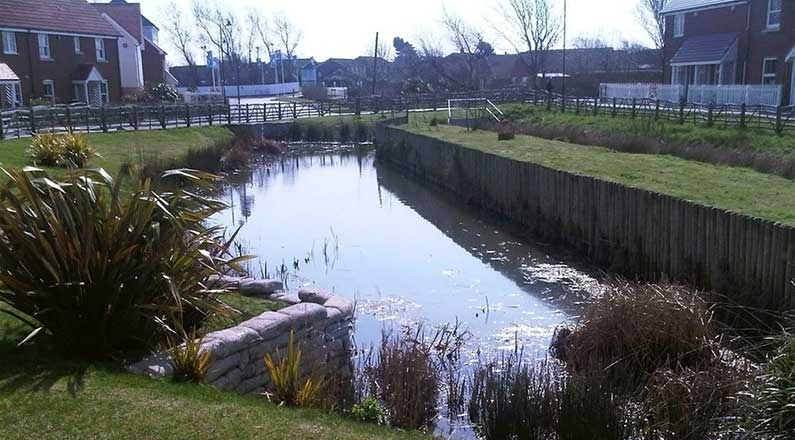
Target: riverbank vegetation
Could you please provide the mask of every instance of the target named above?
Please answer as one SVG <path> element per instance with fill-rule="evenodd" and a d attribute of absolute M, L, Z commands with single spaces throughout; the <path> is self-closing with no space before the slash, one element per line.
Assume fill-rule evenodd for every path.
<path fill-rule="evenodd" d="M 481 130 L 469 131 L 463 128 L 444 125 L 432 126 L 414 122 L 401 129 L 454 143 L 473 149 L 513 159 L 530 162 L 566 172 L 594 177 L 695 202 L 703 205 L 715 207 L 795 226 L 795 183 L 783 177 L 762 173 L 746 168 L 715 165 L 664 155 L 637 154 L 618 152 L 609 148 L 584 146 L 519 134 L 512 140 L 499 141 L 495 133 Z"/>
<path fill-rule="evenodd" d="M 795 177 L 795 134 L 788 131 L 778 135 L 772 130 L 749 128 L 695 125 L 691 123 L 680 124 L 674 121 L 659 120 L 649 117 L 611 117 L 608 109 L 603 109 L 601 114 L 595 116 L 589 111 L 576 112 L 573 108 L 565 113 L 554 110 L 547 110 L 543 104 L 535 105 L 526 103 L 500 105 L 507 121 L 516 132 L 548 139 L 555 139 L 577 144 L 607 147 L 616 150 L 630 153 L 663 154 L 714 164 L 746 167 L 791 179 Z"/>

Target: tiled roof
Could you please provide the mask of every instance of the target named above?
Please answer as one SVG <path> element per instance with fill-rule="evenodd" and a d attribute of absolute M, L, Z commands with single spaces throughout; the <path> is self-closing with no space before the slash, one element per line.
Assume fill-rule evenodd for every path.
<path fill-rule="evenodd" d="M 84 0 L 0 0 L 0 28 L 10 28 L 69 33 L 115 37 L 119 36 L 118 32 L 107 22 L 93 6 Z"/>
<path fill-rule="evenodd" d="M 140 4 L 135 3 L 115 2 L 109 3 L 94 3 L 93 6 L 97 8 L 101 13 L 105 13 L 109 16 L 134 38 L 140 43 L 143 43 L 142 32 L 142 17 L 140 8 Z"/>
<path fill-rule="evenodd" d="M 721 33 L 687 38 L 679 49 L 670 61 L 670 65 L 683 64 L 706 63 L 713 63 L 721 61 L 737 40 L 737 34 L 733 33 Z"/>
<path fill-rule="evenodd" d="M 148 27 L 152 27 L 155 29 L 159 30 L 159 28 L 145 16 L 142 16 L 143 26 Z"/>
<path fill-rule="evenodd" d="M 670 0 L 670 2 L 665 6 L 661 12 L 664 14 L 684 11 L 703 8 L 707 7 L 718 6 L 722 4 L 740 3 L 744 3 L 746 0 Z"/>
<path fill-rule="evenodd" d="M 8 65 L 4 63 L 0 63 L 0 81 L 19 81 L 19 78 Z"/>

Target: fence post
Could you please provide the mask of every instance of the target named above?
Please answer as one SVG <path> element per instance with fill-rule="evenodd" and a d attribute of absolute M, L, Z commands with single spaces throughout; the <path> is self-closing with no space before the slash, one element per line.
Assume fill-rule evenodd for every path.
<path fill-rule="evenodd" d="M 655 113 L 654 118 L 655 120 L 659 120 L 660 112 L 660 99 L 656 99 L 655 102 Z"/>
<path fill-rule="evenodd" d="M 232 125 L 232 116 L 231 103 L 226 103 L 226 111 L 227 121 L 228 125 Z"/>
<path fill-rule="evenodd" d="M 103 132 L 107 133 L 108 131 L 106 116 L 106 112 L 105 105 L 103 104 L 100 109 L 100 118 L 101 128 Z"/>
<path fill-rule="evenodd" d="M 0 111 L 0 140 L 6 139 L 5 138 L 4 129 L 4 125 L 2 111 Z"/>
<path fill-rule="evenodd" d="M 159 108 L 159 121 L 162 129 L 166 129 L 167 128 L 167 124 L 164 105 L 161 104 Z"/>
<path fill-rule="evenodd" d="M 297 119 L 297 103 L 293 101 L 292 108 L 293 119 Z"/>
<path fill-rule="evenodd" d="M 278 109 L 277 107 L 278 113 L 278 119 L 281 120 L 283 119 L 282 104 L 281 102 L 278 102 Z"/>
<path fill-rule="evenodd" d="M 246 123 L 249 124 L 250 122 L 250 112 L 249 103 L 247 103 L 245 109 L 246 119 Z"/>
<path fill-rule="evenodd" d="M 551 94 L 548 94 L 546 102 L 546 109 L 547 111 L 551 111 L 552 103 L 552 98 Z"/>
<path fill-rule="evenodd" d="M 634 98 L 633 96 L 632 101 L 631 118 L 633 118 L 633 120 L 636 116 L 637 110 L 637 98 Z"/>
<path fill-rule="evenodd" d="M 611 115 L 612 117 L 616 117 L 617 115 L 617 99 L 618 98 L 614 97 L 612 99 L 612 104 Z"/>
<path fill-rule="evenodd" d="M 777 134 L 781 134 L 783 132 L 782 107 L 781 105 L 777 105 L 776 110 L 776 132 Z"/>
<path fill-rule="evenodd" d="M 576 99 L 576 103 L 575 114 L 578 115 L 580 114 L 580 100 L 579 95 Z"/>
<path fill-rule="evenodd" d="M 185 104 L 186 116 L 186 123 L 187 127 L 191 127 L 191 115 L 190 106 L 189 104 Z"/>
<path fill-rule="evenodd" d="M 30 118 L 29 116 L 31 129 L 31 134 L 35 134 L 37 131 L 37 125 L 35 111 L 33 107 L 31 107 L 30 114 Z M 68 106 L 67 109 L 68 111 Z"/>
<path fill-rule="evenodd" d="M 565 95 L 561 95 L 561 112 L 564 113 L 566 112 L 566 99 Z"/>
<path fill-rule="evenodd" d="M 134 105 L 133 108 L 133 126 L 134 130 L 138 131 L 138 110 L 137 106 Z"/>
<path fill-rule="evenodd" d="M 599 109 L 599 99 L 600 98 L 596 97 L 594 99 L 594 108 L 593 115 L 596 116 L 598 115 Z"/>
<path fill-rule="evenodd" d="M 357 117 L 361 115 L 361 98 L 359 98 L 357 97 L 355 101 L 355 114 Z"/>
<path fill-rule="evenodd" d="M 209 126 L 213 126 L 214 113 L 213 110 L 213 105 L 214 104 L 210 103 L 208 105 L 208 111 L 207 115 L 208 121 Z"/>
<path fill-rule="evenodd" d="M 538 97 L 538 96 L 534 89 L 532 93 L 533 105 L 535 106 L 537 105 Z"/>
<path fill-rule="evenodd" d="M 740 123 L 740 128 L 744 129 L 747 125 L 746 118 L 746 110 L 747 110 L 745 101 L 741 104 Z"/>
<path fill-rule="evenodd" d="M 708 105 L 707 126 L 711 128 L 714 124 L 714 109 L 713 104 L 711 101 Z"/>
<path fill-rule="evenodd" d="M 71 108 L 68 106 L 66 106 L 66 110 L 67 126 L 68 130 L 71 131 L 73 130 L 73 125 L 72 121 Z M 33 125 L 35 128 L 35 112 L 32 108 L 31 111 L 31 120 L 33 121 Z"/>
<path fill-rule="evenodd" d="M 682 125 L 685 123 L 685 109 L 686 103 L 685 99 L 681 99 L 680 101 L 679 116 L 679 124 Z"/>

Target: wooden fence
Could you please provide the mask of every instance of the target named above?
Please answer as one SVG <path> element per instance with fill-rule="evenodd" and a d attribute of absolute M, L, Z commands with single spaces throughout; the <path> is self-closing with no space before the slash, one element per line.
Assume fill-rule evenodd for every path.
<path fill-rule="evenodd" d="M 0 111 L 0 139 L 25 137 L 37 132 L 64 132 L 68 131 L 87 132 L 106 132 L 120 130 L 149 130 L 182 127 L 222 125 L 242 125 L 295 119 L 346 115 L 385 114 L 392 116 L 410 110 L 438 110 L 447 108 L 448 99 L 464 97 L 486 97 L 498 103 L 524 101 L 529 95 L 525 90 L 504 90 L 436 95 L 414 95 L 410 97 L 388 98 L 366 98 L 341 101 L 291 102 L 272 102 L 261 104 L 180 104 L 158 105 L 132 105 L 93 107 L 85 106 L 60 106 L 40 109 L 32 108 Z"/>
<path fill-rule="evenodd" d="M 376 134 L 379 159 L 453 192 L 465 200 L 501 215 L 552 242 L 556 242 L 579 252 L 601 266 L 629 275 L 636 275 L 653 281 L 665 278 L 684 281 L 700 288 L 726 293 L 742 304 L 788 311 L 795 303 L 795 285 L 795 228 L 780 224 L 586 176 L 577 175 L 464 147 L 383 124 L 378 124 Z"/>

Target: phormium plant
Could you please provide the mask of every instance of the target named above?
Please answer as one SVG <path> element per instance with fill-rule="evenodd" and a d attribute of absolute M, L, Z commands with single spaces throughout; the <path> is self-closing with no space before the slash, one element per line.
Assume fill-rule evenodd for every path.
<path fill-rule="evenodd" d="M 172 333 L 179 323 L 190 329 L 208 315 L 224 310 L 214 297 L 216 292 L 206 289 L 202 283 L 209 276 L 227 268 L 242 270 L 239 264 L 245 257 L 227 258 L 228 243 L 222 242 L 220 229 L 205 226 L 206 219 L 225 208 L 223 203 L 197 195 L 185 189 L 160 193 L 153 191 L 149 180 L 139 181 L 130 193 L 121 191 L 121 178 L 114 180 L 103 170 L 73 172 L 62 182 L 58 182 L 39 169 L 15 170 L 2 169 L 8 180 L 0 191 L 0 300 L 12 307 L 11 313 L 32 318 L 26 321 L 35 329 L 29 338 L 41 333 L 49 335 L 56 348 L 70 355 L 85 358 L 104 358 L 117 353 L 148 350 L 160 343 L 166 331 Z M 208 185 L 213 176 L 190 170 L 176 170 L 164 173 L 164 180 L 178 176 L 200 185 Z"/>

